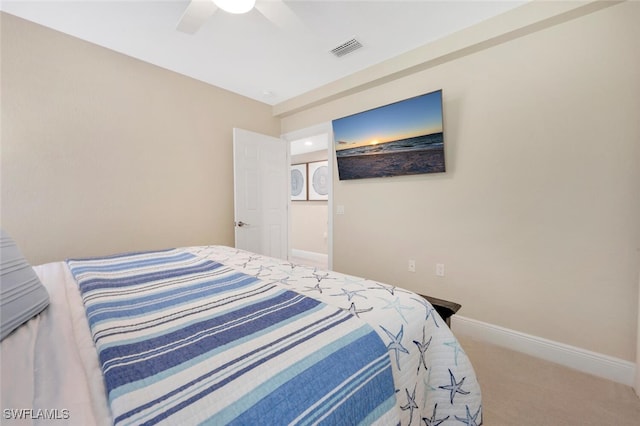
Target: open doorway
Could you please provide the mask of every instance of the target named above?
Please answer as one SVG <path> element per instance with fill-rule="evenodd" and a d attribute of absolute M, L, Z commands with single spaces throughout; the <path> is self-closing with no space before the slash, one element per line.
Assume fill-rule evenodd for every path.
<path fill-rule="evenodd" d="M 293 134 L 286 135 L 285 139 L 290 143 L 291 183 L 291 198 L 289 214 L 289 240 L 290 254 L 289 259 L 294 263 L 316 267 L 323 270 L 331 268 L 331 216 L 332 158 L 330 154 L 330 142 L 331 134 L 324 129 L 315 128 Z"/>

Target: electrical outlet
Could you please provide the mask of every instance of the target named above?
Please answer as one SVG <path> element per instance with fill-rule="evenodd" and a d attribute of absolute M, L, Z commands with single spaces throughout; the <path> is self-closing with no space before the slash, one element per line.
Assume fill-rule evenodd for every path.
<path fill-rule="evenodd" d="M 439 263 L 437 264 L 436 265 L 436 276 L 443 277 L 445 276 L 445 265 L 440 263 Z"/>
<path fill-rule="evenodd" d="M 411 259 L 410 259 L 408 263 L 408 271 L 411 272 L 416 272 L 416 267 L 415 260 Z"/>

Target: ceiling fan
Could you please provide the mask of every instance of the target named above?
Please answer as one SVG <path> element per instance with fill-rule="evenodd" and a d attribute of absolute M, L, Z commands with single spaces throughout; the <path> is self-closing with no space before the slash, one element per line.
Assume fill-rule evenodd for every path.
<path fill-rule="evenodd" d="M 251 11 L 254 7 L 263 15 L 277 26 L 288 31 L 295 32 L 304 31 L 304 25 L 284 2 L 283 0 L 255 1 L 257 0 L 191 0 L 185 11 L 177 24 L 177 30 L 190 34 L 195 34 L 210 17 L 219 9 L 234 14 L 242 14 Z"/>

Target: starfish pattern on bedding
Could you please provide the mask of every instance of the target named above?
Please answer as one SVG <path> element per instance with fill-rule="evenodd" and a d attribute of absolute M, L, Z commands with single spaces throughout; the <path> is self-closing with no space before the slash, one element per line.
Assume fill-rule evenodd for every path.
<path fill-rule="evenodd" d="M 315 286 L 311 287 L 312 286 L 305 286 L 305 288 L 308 289 L 304 291 L 317 291 L 321 294 L 323 294 L 323 290 L 326 290 L 321 287 L 321 283 L 319 281 Z"/>
<path fill-rule="evenodd" d="M 353 301 L 348 309 L 343 308 L 339 308 L 341 309 L 349 312 L 359 318 L 359 314 L 362 313 L 369 312 L 373 310 L 373 306 L 365 309 L 357 309 L 354 302 Z"/>
<path fill-rule="evenodd" d="M 286 262 L 280 265 L 287 267 L 288 270 L 289 268 L 292 270 L 293 270 L 299 267 L 303 267 L 302 266 L 291 262 Z"/>
<path fill-rule="evenodd" d="M 455 365 L 458 366 L 458 355 L 461 351 L 464 355 L 464 350 L 463 350 L 458 342 L 454 340 L 455 341 L 451 341 L 445 342 L 443 344 L 450 347 L 454 350 L 454 357 Z"/>
<path fill-rule="evenodd" d="M 422 418 L 425 423 L 426 426 L 437 426 L 441 424 L 449 418 L 449 416 L 443 417 L 445 418 L 438 419 L 436 413 L 438 404 L 436 403 L 434 406 L 433 412 L 431 417 L 429 418 L 422 417 L 424 418 Z"/>
<path fill-rule="evenodd" d="M 214 247 L 210 246 L 204 246 L 200 247 L 195 247 L 192 253 L 202 257 L 206 257 L 212 254 L 213 254 Z M 227 256 L 223 257 L 221 257 L 214 260 L 218 263 L 225 264 L 231 259 Z M 239 253 L 234 253 L 237 254 Z"/>
<path fill-rule="evenodd" d="M 272 271 L 271 270 L 272 267 L 266 267 L 262 265 L 260 265 L 256 273 L 251 275 L 257 278 L 265 277 L 270 275 Z M 269 273 L 265 275 L 263 273 L 264 271 L 268 271 Z"/>
<path fill-rule="evenodd" d="M 462 418 L 457 416 L 455 416 L 456 420 L 466 424 L 468 426 L 480 426 L 483 424 L 481 412 L 482 405 L 480 405 L 478 409 L 474 415 L 472 416 L 470 412 L 469 407 L 468 405 L 465 405 L 466 409 L 466 418 Z M 480 423 L 477 423 L 477 419 L 480 414 Z"/>
<path fill-rule="evenodd" d="M 387 305 L 380 308 L 383 309 L 394 309 L 400 316 L 404 321 L 406 323 L 408 323 L 402 311 L 403 309 L 406 310 L 413 310 L 413 306 L 406 306 L 401 304 L 399 297 L 396 297 L 394 300 L 390 301 L 383 299 L 382 300 L 387 303 Z"/>
<path fill-rule="evenodd" d="M 380 290 L 384 290 L 388 292 L 393 296 L 396 289 L 396 286 L 387 285 L 375 282 L 374 284 L 378 287 L 370 287 L 367 289 Z"/>
<path fill-rule="evenodd" d="M 401 370 L 399 361 L 400 351 L 409 355 L 409 351 L 402 345 L 402 340 L 404 332 L 402 324 L 400 330 L 397 335 L 395 335 L 382 326 L 380 326 L 383 330 L 389 337 L 392 341 L 387 345 L 387 349 L 395 352 L 396 363 L 398 370 Z"/>
<path fill-rule="evenodd" d="M 439 328 L 439 325 L 436 319 L 436 316 L 431 314 L 435 311 L 435 308 L 426 300 L 422 298 L 418 299 L 413 298 L 412 300 L 418 301 L 420 303 L 424 306 L 426 310 L 425 320 L 426 322 L 429 318 L 431 316 L 435 325 L 435 326 Z"/>
<path fill-rule="evenodd" d="M 327 272 L 323 274 L 318 273 L 315 267 L 313 273 L 312 271 L 312 276 L 306 276 L 302 278 L 308 279 L 315 278 L 318 284 L 320 284 L 323 280 L 328 279 L 335 279 L 330 277 L 329 276 L 329 272 Z"/>
<path fill-rule="evenodd" d="M 410 412 L 410 420 L 408 425 L 411 425 L 411 421 L 412 423 L 414 409 L 415 409 L 419 408 L 416 402 L 415 401 L 416 386 L 414 386 L 413 393 L 412 391 L 411 395 L 406 387 L 405 390 L 407 398 L 407 404 L 403 406 L 399 407 L 404 411 L 409 410 Z"/>
<path fill-rule="evenodd" d="M 439 388 L 450 391 L 450 401 L 452 405 L 454 398 L 457 393 L 464 395 L 467 395 L 471 392 L 461 389 L 466 377 L 463 377 L 458 383 L 455 377 L 449 368 L 450 380 L 450 384 L 448 385 L 439 386 Z"/>
<path fill-rule="evenodd" d="M 327 279 L 334 279 L 329 277 L 329 272 L 327 272 L 323 274 L 321 274 L 316 271 L 315 270 L 312 274 L 316 279 L 318 282 L 319 284 L 322 280 Z"/>
<path fill-rule="evenodd" d="M 428 348 L 432 340 L 433 336 L 431 336 L 429 340 L 425 342 L 426 335 L 425 331 L 425 327 L 423 325 L 423 334 L 422 343 L 415 340 L 413 342 L 417 346 L 420 353 L 420 357 L 416 374 L 419 374 L 422 364 L 426 370 L 428 369 L 426 364 L 425 355 Z"/>
<path fill-rule="evenodd" d="M 355 297 L 361 297 L 365 299 L 368 299 L 364 296 L 357 293 L 359 293 L 364 291 L 366 290 L 348 290 L 344 288 L 341 288 L 342 292 L 342 293 L 333 294 L 330 296 L 345 296 L 349 299 L 347 300 L 350 301 Z"/>
<path fill-rule="evenodd" d="M 426 406 L 428 396 L 432 391 L 436 391 L 437 389 L 430 384 L 431 382 L 431 375 L 432 371 L 431 369 L 427 369 L 428 373 L 427 377 L 423 378 L 423 382 L 425 386 L 425 389 L 423 397 L 423 406 Z"/>
<path fill-rule="evenodd" d="M 245 270 L 246 269 L 249 263 L 255 260 L 257 260 L 260 258 L 257 256 L 249 256 L 249 257 L 243 264 L 242 262 L 242 266 Z"/>
<path fill-rule="evenodd" d="M 273 283 L 279 283 L 285 285 L 291 285 L 291 283 L 289 282 L 292 278 L 289 276 L 285 276 L 284 278 L 276 279 L 273 281 L 270 282 Z M 296 281 L 295 279 L 294 281 Z"/>
<path fill-rule="evenodd" d="M 350 276 L 348 276 L 348 275 L 344 277 L 344 283 L 348 285 L 352 284 L 357 285 L 361 287 L 365 285 L 368 281 L 367 279 L 358 277 Z"/>

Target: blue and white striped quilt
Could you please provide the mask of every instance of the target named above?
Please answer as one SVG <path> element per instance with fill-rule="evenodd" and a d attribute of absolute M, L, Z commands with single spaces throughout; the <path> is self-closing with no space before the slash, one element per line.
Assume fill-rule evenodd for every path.
<path fill-rule="evenodd" d="M 332 306 L 288 288 L 281 283 L 256 277 L 185 249 L 175 249 L 166 251 L 121 255 L 95 259 L 67 260 L 68 265 L 79 286 L 103 373 L 114 424 L 317 424 L 400 424 L 389 349 L 371 326 L 346 309 Z"/>
<path fill-rule="evenodd" d="M 386 346 L 391 361 L 396 391 L 396 402 L 402 426 L 433 425 L 458 425 L 477 426 L 483 423 L 483 410 L 481 390 L 473 366 L 459 342 L 434 309 L 425 299 L 414 293 L 390 283 L 382 283 L 369 279 L 319 269 L 224 246 L 202 246 L 185 249 L 199 256 L 222 263 L 238 271 L 255 277 L 265 282 L 276 283 L 292 290 L 349 312 L 366 322 L 376 331 Z"/>

